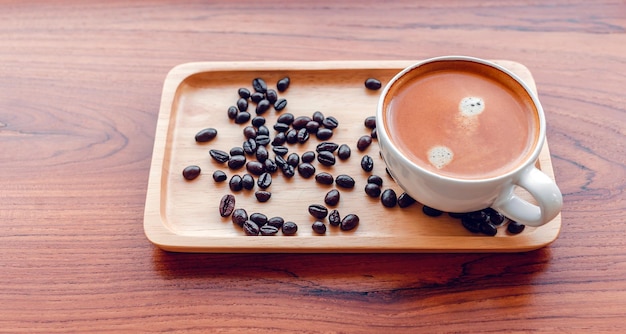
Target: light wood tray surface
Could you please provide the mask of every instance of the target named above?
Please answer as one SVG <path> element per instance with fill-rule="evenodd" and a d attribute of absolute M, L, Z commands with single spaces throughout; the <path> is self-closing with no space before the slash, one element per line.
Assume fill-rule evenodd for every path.
<path fill-rule="evenodd" d="M 327 61 L 323 62 L 204 62 L 183 64 L 172 69 L 165 79 L 156 133 L 144 215 L 144 230 L 149 240 L 163 250 L 189 252 L 520 252 L 542 247 L 557 239 L 561 224 L 560 215 L 546 225 L 536 228 L 527 227 L 521 234 L 510 236 L 502 226 L 495 237 L 473 234 L 464 229 L 458 220 L 445 215 L 433 218 L 425 216 L 419 203 L 407 208 L 384 208 L 378 199 L 369 198 L 364 192 L 367 175 L 359 166 L 362 155 L 367 154 L 374 158 L 375 166 L 372 173 L 384 178 L 383 189 L 392 188 L 400 195 L 401 190 L 386 173 L 384 163 L 380 158 L 376 140 L 364 153 L 356 149 L 357 138 L 370 132 L 363 125 L 364 118 L 375 115 L 379 92 L 367 90 L 363 84 L 366 78 L 374 77 L 386 84 L 397 72 L 417 61 Z M 307 211 L 309 204 L 322 204 L 325 193 L 336 187 L 317 184 L 314 179 L 304 179 L 297 174 L 291 179 L 285 178 L 280 171 L 273 175 L 272 196 L 267 203 L 259 203 L 254 196 L 255 189 L 234 193 L 238 207 L 245 208 L 248 213 L 258 212 L 296 222 L 299 228 L 296 236 L 248 236 L 228 218 L 221 218 L 217 209 L 222 196 L 231 192 L 227 182 L 215 183 L 212 178 L 213 171 L 220 169 L 230 175 L 247 173 L 245 168 L 231 172 L 227 166 L 215 162 L 208 154 L 209 149 L 229 150 L 234 146 L 241 146 L 244 139 L 242 131 L 245 125 L 239 125 L 227 118 L 226 110 L 238 100 L 237 90 L 242 86 L 252 90 L 251 81 L 260 76 L 274 89 L 277 81 L 286 75 L 292 79 L 289 89 L 278 96 L 288 100 L 287 108 L 279 113 L 272 108 L 263 115 L 273 136 L 274 131 L 271 127 L 280 113 L 290 112 L 296 116 L 309 115 L 319 110 L 326 116 L 335 116 L 340 124 L 329 141 L 348 144 L 352 150 L 352 157 L 331 167 L 314 162 L 317 172 L 326 171 L 334 175 L 349 174 L 356 180 L 356 187 L 351 190 L 340 189 L 341 199 L 337 208 L 342 216 L 353 212 L 360 217 L 359 227 L 352 231 L 344 231 L 329 225 L 325 236 L 313 232 L 311 226 L 314 220 Z M 536 91 L 535 83 L 529 70 L 518 62 L 496 61 L 514 72 Z M 220 134 L 208 143 L 196 143 L 193 136 L 205 127 L 215 127 Z M 547 141 L 537 162 L 539 168 L 554 178 Z M 320 141 L 312 135 L 306 144 L 285 145 L 298 154 L 314 149 Z M 182 176 L 182 171 L 188 164 L 202 167 L 202 174 L 196 180 L 186 181 Z M 254 106 L 251 102 L 251 114 L 255 117 Z M 531 200 L 524 192 L 519 195 Z"/>

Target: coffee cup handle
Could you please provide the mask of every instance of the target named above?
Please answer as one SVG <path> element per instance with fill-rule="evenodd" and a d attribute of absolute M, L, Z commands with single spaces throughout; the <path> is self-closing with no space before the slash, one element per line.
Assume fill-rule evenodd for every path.
<path fill-rule="evenodd" d="M 492 207 L 510 219 L 529 226 L 540 226 L 554 219 L 559 213 L 562 207 L 562 195 L 558 187 L 554 181 L 544 173 L 532 165 L 522 173 L 520 178 L 507 190 L 505 194 L 496 200 Z M 514 193 L 515 185 L 525 189 L 537 201 L 538 205 L 533 204 L 521 198 Z"/>

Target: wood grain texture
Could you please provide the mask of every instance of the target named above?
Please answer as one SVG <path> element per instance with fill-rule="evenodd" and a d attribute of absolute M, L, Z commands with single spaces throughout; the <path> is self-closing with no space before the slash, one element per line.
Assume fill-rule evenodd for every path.
<path fill-rule="evenodd" d="M 626 95 L 622 92 L 626 82 L 626 8 L 623 1 L 418 1 L 317 1 L 313 3 L 278 1 L 69 1 L 0 1 L 0 252 L 0 332 L 152 331 L 215 332 L 511 332 L 625 332 L 626 303 L 626 248 L 624 244 Z M 550 246 L 529 253 L 497 254 L 173 254 L 156 249 L 144 236 L 142 220 L 162 85 L 167 71 L 178 64 L 194 61 L 376 60 L 421 59 L 444 54 L 464 54 L 490 59 L 507 59 L 525 64 L 533 74 L 546 114 L 555 177 L 564 194 L 563 225 L 559 238 Z"/>

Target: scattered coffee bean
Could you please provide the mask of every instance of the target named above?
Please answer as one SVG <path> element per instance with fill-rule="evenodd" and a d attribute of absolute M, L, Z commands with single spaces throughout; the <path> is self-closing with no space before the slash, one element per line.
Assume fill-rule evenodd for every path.
<path fill-rule="evenodd" d="M 314 217 L 320 219 L 322 219 L 326 217 L 328 213 L 328 209 L 324 206 L 319 204 L 313 204 L 308 207 L 308 212 Z"/>
<path fill-rule="evenodd" d="M 238 108 L 235 106 L 230 106 L 227 111 L 228 118 L 234 120 L 239 112 Z"/>
<path fill-rule="evenodd" d="M 512 220 L 508 223 L 507 227 L 507 231 L 512 234 L 518 234 L 522 232 L 525 228 L 525 225 Z"/>
<path fill-rule="evenodd" d="M 318 173 L 315 177 L 316 182 L 320 183 L 321 184 L 329 185 L 333 184 L 334 180 L 334 177 L 330 174 L 326 172 L 320 172 L 322 173 Z"/>
<path fill-rule="evenodd" d="M 490 222 L 496 226 L 499 226 L 503 224 L 505 220 L 505 216 L 500 213 L 492 208 L 488 208 L 484 210 L 483 210 L 488 216 L 488 218 L 489 222 Z"/>
<path fill-rule="evenodd" d="M 372 171 L 374 166 L 374 162 L 372 158 L 368 155 L 364 155 L 362 158 L 361 162 L 361 166 L 363 170 L 367 172 L 371 172 Z"/>
<path fill-rule="evenodd" d="M 299 163 L 300 159 L 297 153 L 290 153 L 286 160 L 289 165 L 296 167 Z"/>
<path fill-rule="evenodd" d="M 378 79 L 372 78 L 367 78 L 364 83 L 366 88 L 372 90 L 376 90 L 380 89 L 382 85 L 380 81 Z"/>
<path fill-rule="evenodd" d="M 330 139 L 333 135 L 333 131 L 331 129 L 325 128 L 319 128 L 316 134 L 317 139 L 320 140 L 326 140 Z"/>
<path fill-rule="evenodd" d="M 191 165 L 186 167 L 185 167 L 182 172 L 183 177 L 187 180 L 192 180 L 196 178 L 200 175 L 201 171 L 200 167 L 196 165 Z"/>
<path fill-rule="evenodd" d="M 465 213 L 457 213 L 449 212 L 448 215 L 453 218 L 458 219 L 462 219 L 465 215 Z"/>
<path fill-rule="evenodd" d="M 264 214 L 256 212 L 250 215 L 249 220 L 254 222 L 255 223 L 259 226 L 261 226 L 267 223 L 268 219 L 268 217 Z"/>
<path fill-rule="evenodd" d="M 405 192 L 402 193 L 402 194 L 398 196 L 398 200 L 397 200 L 399 208 L 405 208 L 412 205 L 412 204 L 416 203 L 415 199 L 414 199 L 409 195 Z"/>
<path fill-rule="evenodd" d="M 251 117 L 250 113 L 246 111 L 244 111 L 238 113 L 235 118 L 235 123 L 239 124 L 243 124 L 249 121 Z"/>
<path fill-rule="evenodd" d="M 281 217 L 271 217 L 273 218 L 269 218 L 266 225 L 274 226 L 275 227 L 280 229 L 283 225 L 284 223 L 284 219 Z"/>
<path fill-rule="evenodd" d="M 257 106 L 255 111 L 257 115 L 261 115 L 267 111 L 270 108 L 271 104 L 267 99 L 262 99 L 262 100 L 258 102 Z"/>
<path fill-rule="evenodd" d="M 257 92 L 264 93 L 267 91 L 267 85 L 265 81 L 261 78 L 255 78 L 254 80 L 253 78 L 252 85 L 253 89 Z"/>
<path fill-rule="evenodd" d="M 215 149 L 211 149 L 209 152 L 210 156 L 215 160 L 218 162 L 223 163 L 227 162 L 230 159 L 229 154 L 223 151 Z"/>
<path fill-rule="evenodd" d="M 319 128 L 320 124 L 318 122 L 311 120 L 313 121 L 308 122 L 305 127 L 307 131 L 311 134 L 316 134 Z"/>
<path fill-rule="evenodd" d="M 339 187 L 346 188 L 353 188 L 355 184 L 355 182 L 353 178 L 347 175 L 343 174 L 336 176 L 335 182 Z"/>
<path fill-rule="evenodd" d="M 249 138 L 248 140 L 244 141 L 242 145 L 244 152 L 248 155 L 252 155 L 256 153 L 257 145 L 256 140 L 253 138 Z"/>
<path fill-rule="evenodd" d="M 480 224 L 488 222 L 488 218 L 489 218 L 486 213 L 482 210 L 478 210 L 480 211 L 475 211 L 467 213 L 463 216 L 479 224 Z"/>
<path fill-rule="evenodd" d="M 245 153 L 242 147 L 232 147 L 229 153 L 231 156 L 240 155 L 244 155 Z"/>
<path fill-rule="evenodd" d="M 242 187 L 247 190 L 250 190 L 254 188 L 255 181 L 252 175 L 248 174 L 244 174 L 242 177 Z"/>
<path fill-rule="evenodd" d="M 377 185 L 382 187 L 383 183 L 383 179 L 380 176 L 376 175 L 370 175 L 367 180 L 368 183 L 372 183 L 377 184 Z"/>
<path fill-rule="evenodd" d="M 274 160 L 267 158 L 264 163 L 265 171 L 271 174 L 277 171 L 278 167 L 275 162 Z"/>
<path fill-rule="evenodd" d="M 235 203 L 235 197 L 231 194 L 227 194 L 222 197 L 220 201 L 219 208 L 220 215 L 223 217 L 227 217 L 231 215 L 234 209 Z"/>
<path fill-rule="evenodd" d="M 325 234 L 327 229 L 325 224 L 321 221 L 316 221 L 312 224 L 312 228 L 315 233 L 321 234 Z"/>
<path fill-rule="evenodd" d="M 372 140 L 371 136 L 367 135 L 363 135 L 365 136 L 360 137 L 358 141 L 357 142 L 357 148 L 361 151 L 363 151 L 369 147 L 372 141 Z"/>
<path fill-rule="evenodd" d="M 372 129 L 376 128 L 376 116 L 369 116 L 364 120 L 364 124 L 366 128 Z"/>
<path fill-rule="evenodd" d="M 336 189 L 332 189 L 326 194 L 324 200 L 325 204 L 329 205 L 330 206 L 336 206 L 338 203 L 340 199 L 340 192 Z"/>
<path fill-rule="evenodd" d="M 264 94 L 259 92 L 256 92 L 251 94 L 250 99 L 255 103 L 257 103 L 264 99 Z"/>
<path fill-rule="evenodd" d="M 390 208 L 396 206 L 397 202 L 397 196 L 394 190 L 392 189 L 387 189 L 382 192 L 381 197 L 381 202 L 385 207 Z"/>
<path fill-rule="evenodd" d="M 278 96 L 276 91 L 272 89 L 267 89 L 266 93 L 265 94 L 265 98 L 270 102 L 268 103 L 273 104 L 278 101 Z"/>
<path fill-rule="evenodd" d="M 465 215 L 461 220 L 462 226 L 464 227 L 469 231 L 473 233 L 480 233 L 481 229 L 480 228 L 481 223 L 478 221 L 472 220 L 469 216 Z"/>
<path fill-rule="evenodd" d="M 285 133 L 281 132 L 278 133 L 277 132 L 273 139 L 271 144 L 273 145 L 271 146 L 279 146 L 283 145 L 286 141 L 286 137 Z"/>
<path fill-rule="evenodd" d="M 286 132 L 286 142 L 290 144 L 294 144 L 298 142 L 298 130 L 294 129 L 290 129 L 290 130 Z"/>
<path fill-rule="evenodd" d="M 480 225 L 480 229 L 483 234 L 491 236 L 495 236 L 497 233 L 497 227 L 493 224 L 491 222 L 487 222 Z"/>
<path fill-rule="evenodd" d="M 319 111 L 315 111 L 312 115 L 312 120 L 318 122 L 320 124 L 322 123 L 325 117 L 324 117 L 323 113 Z"/>
<path fill-rule="evenodd" d="M 303 153 L 301 157 L 302 162 L 310 163 L 314 161 L 316 156 L 314 152 L 312 151 L 307 151 Z"/>
<path fill-rule="evenodd" d="M 377 139 L 377 128 L 375 128 L 371 130 L 371 134 L 370 135 L 373 139 Z"/>
<path fill-rule="evenodd" d="M 265 146 L 258 146 L 257 149 L 256 154 L 256 158 L 258 162 L 264 163 L 266 159 L 267 159 L 269 155 L 267 149 L 266 150 Z"/>
<path fill-rule="evenodd" d="M 295 118 L 293 114 L 289 113 L 283 113 L 285 114 L 281 114 L 277 119 L 277 123 L 281 123 L 285 124 L 290 125 L 292 124 Z"/>
<path fill-rule="evenodd" d="M 256 138 L 257 134 L 257 129 L 254 127 L 250 125 L 243 128 L 243 134 L 246 139 L 255 138 Z"/>
<path fill-rule="evenodd" d="M 273 226 L 267 225 L 265 225 L 260 227 L 260 231 L 261 235 L 265 236 L 269 236 L 277 234 L 277 233 L 279 230 L 279 229 Z"/>
<path fill-rule="evenodd" d="M 287 105 L 287 100 L 283 98 L 279 99 L 274 103 L 274 108 L 276 111 L 280 111 L 284 109 Z"/>
<path fill-rule="evenodd" d="M 333 153 L 329 151 L 320 151 L 317 156 L 317 159 L 319 163 L 326 166 L 330 166 L 334 165 L 336 161 L 335 157 Z"/>
<path fill-rule="evenodd" d="M 379 197 L 381 193 L 381 189 L 380 186 L 374 183 L 367 183 L 365 187 L 365 193 L 369 196 L 374 198 L 378 198 Z"/>
<path fill-rule="evenodd" d="M 309 138 L 309 133 L 306 128 L 301 128 L 303 129 L 298 130 L 297 137 L 297 142 L 303 144 L 301 143 L 305 143 Z"/>
<path fill-rule="evenodd" d="M 312 120 L 310 117 L 306 116 L 300 116 L 295 118 L 291 125 L 294 129 L 299 130 L 306 127 L 306 124 Z"/>
<path fill-rule="evenodd" d="M 287 124 L 283 123 L 276 123 L 273 127 L 275 131 L 279 132 L 283 132 L 283 133 L 289 130 L 290 128 L 291 127 Z"/>
<path fill-rule="evenodd" d="M 354 214 L 347 214 L 341 221 L 340 226 L 341 230 L 347 231 L 356 228 L 359 223 L 359 219 L 360 220 L 358 216 Z"/>
<path fill-rule="evenodd" d="M 251 236 L 258 236 L 260 231 L 259 226 L 253 222 L 249 220 L 247 220 L 243 225 L 243 229 L 246 235 Z"/>
<path fill-rule="evenodd" d="M 218 131 L 214 128 L 206 128 L 204 129 L 199 131 L 195 136 L 195 141 L 200 143 L 201 142 L 207 142 L 213 139 L 217 136 Z"/>
<path fill-rule="evenodd" d="M 243 87 L 238 89 L 238 94 L 241 98 L 248 99 L 250 96 L 250 92 L 247 88 L 243 88 Z"/>
<path fill-rule="evenodd" d="M 260 116 L 255 116 L 253 119 L 252 117 L 251 124 L 254 126 L 258 128 L 258 127 L 262 126 L 266 123 L 266 119 L 264 117 Z"/>
<path fill-rule="evenodd" d="M 338 211 L 339 210 L 334 209 L 329 213 L 328 218 L 329 222 L 332 226 L 336 226 L 340 225 L 341 221 L 340 215 Z"/>
<path fill-rule="evenodd" d="M 282 226 L 282 233 L 285 235 L 293 235 L 297 233 L 298 228 L 297 224 L 291 221 L 286 221 Z"/>
<path fill-rule="evenodd" d="M 288 165 L 285 159 L 280 155 L 276 155 L 275 157 L 275 161 L 278 167 L 281 168 L 282 168 Z"/>
<path fill-rule="evenodd" d="M 277 156 L 281 156 L 281 157 L 285 156 L 288 152 L 289 151 L 287 147 L 279 145 L 271 147 L 273 151 Z"/>
<path fill-rule="evenodd" d="M 289 77 L 285 77 L 277 81 L 277 88 L 279 92 L 283 92 L 289 87 L 290 83 L 290 79 Z"/>
<path fill-rule="evenodd" d="M 262 202 L 267 202 L 271 197 L 271 192 L 266 191 L 262 190 L 260 190 L 255 192 L 255 196 L 258 201 L 264 203 Z"/>
<path fill-rule="evenodd" d="M 339 146 L 337 156 L 338 154 L 339 159 L 344 160 L 348 159 L 351 155 L 351 150 L 349 146 L 345 144 L 343 144 Z"/>
<path fill-rule="evenodd" d="M 437 209 L 424 205 L 422 209 L 423 213 L 428 216 L 432 217 L 436 217 L 442 215 L 443 212 Z"/>
<path fill-rule="evenodd" d="M 271 185 L 272 181 L 272 178 L 270 173 L 266 172 L 263 172 L 259 177 L 257 181 L 257 185 L 262 189 L 266 189 L 267 188 Z"/>
<path fill-rule="evenodd" d="M 243 227 L 243 224 L 248 220 L 248 216 L 246 210 L 244 209 L 238 208 L 233 211 L 231 216 L 231 220 L 240 227 Z"/>
<path fill-rule="evenodd" d="M 339 123 L 337 119 L 332 116 L 328 116 L 330 117 L 326 117 L 322 122 L 322 125 L 328 129 L 333 129 L 337 127 L 338 127 Z"/>
<path fill-rule="evenodd" d="M 236 156 L 231 156 L 229 160 L 228 161 L 228 167 L 232 170 L 236 170 L 244 166 L 246 162 L 246 157 L 243 155 L 234 155 Z"/>
<path fill-rule="evenodd" d="M 268 136 L 269 138 L 270 133 L 269 128 L 264 125 L 262 125 L 258 127 L 257 135 L 261 135 Z M 269 141 L 268 142 L 269 144 Z"/>
<path fill-rule="evenodd" d="M 215 182 L 222 182 L 226 180 L 227 178 L 227 176 L 223 171 L 219 170 L 215 170 L 212 176 Z"/>
<path fill-rule="evenodd" d="M 240 175 L 233 175 L 230 180 L 229 183 L 229 189 L 230 187 L 231 191 L 236 192 L 241 191 L 243 187 L 242 184 L 242 179 Z"/>
<path fill-rule="evenodd" d="M 257 145 L 265 146 L 269 144 L 270 143 L 270 139 L 269 135 L 263 135 L 259 134 L 255 139 Z"/>
<path fill-rule="evenodd" d="M 239 98 L 237 102 L 237 106 L 240 112 L 241 111 L 247 111 L 248 107 L 248 100 L 244 98 Z"/>
<path fill-rule="evenodd" d="M 337 150 L 339 146 L 338 144 L 331 142 L 322 142 L 316 146 L 316 152 L 326 151 L 333 152 Z"/>
<path fill-rule="evenodd" d="M 302 163 L 297 166 L 298 173 L 304 178 L 308 178 L 307 179 L 311 177 L 315 174 L 316 169 L 315 168 L 312 164 L 305 162 Z"/>

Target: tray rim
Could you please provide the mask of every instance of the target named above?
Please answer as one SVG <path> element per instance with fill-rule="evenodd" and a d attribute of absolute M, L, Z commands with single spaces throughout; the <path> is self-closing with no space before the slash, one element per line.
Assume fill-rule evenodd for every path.
<path fill-rule="evenodd" d="M 159 136 L 159 132 L 166 134 L 170 126 L 171 113 L 177 89 L 187 78 L 200 73 L 222 71 L 284 71 L 359 70 L 402 69 L 415 63 L 420 60 L 343 60 L 339 61 L 290 61 L 188 62 L 173 67 L 166 75 L 162 90 L 160 107 L 157 122 L 144 211 L 144 232 L 149 241 L 163 250 L 177 252 L 244 253 L 330 253 L 334 252 L 365 253 L 414 253 L 425 252 L 429 253 L 498 252 L 526 252 L 544 247 L 555 241 L 561 230 L 561 212 L 550 222 L 534 230 L 532 237 L 527 234 L 489 239 L 489 247 L 484 247 L 485 236 L 477 235 L 436 237 L 438 246 L 416 244 L 408 246 L 385 242 L 365 245 L 361 242 L 355 242 L 357 238 L 349 236 L 342 237 L 341 247 L 323 247 L 298 243 L 298 237 L 284 237 L 279 247 L 268 238 L 239 238 L 245 241 L 234 246 L 229 242 L 232 238 L 204 236 L 189 236 L 177 234 L 165 226 L 163 209 L 161 205 L 161 183 L 164 159 L 167 146 L 167 135 Z M 541 161 L 541 170 L 554 180 L 554 174 L 547 139 L 539 156 L 548 157 Z M 506 60 L 491 60 L 506 67 L 514 66 L 519 71 L 526 71 L 530 79 L 527 83 L 533 91 L 537 92 L 534 80 L 529 70 L 522 63 Z M 530 239 L 531 242 L 521 244 L 517 242 L 515 247 L 511 248 L 511 240 L 516 238 Z M 451 241 L 461 238 L 468 247 L 458 247 Z M 376 237 L 377 241 L 384 240 L 394 237 Z"/>

